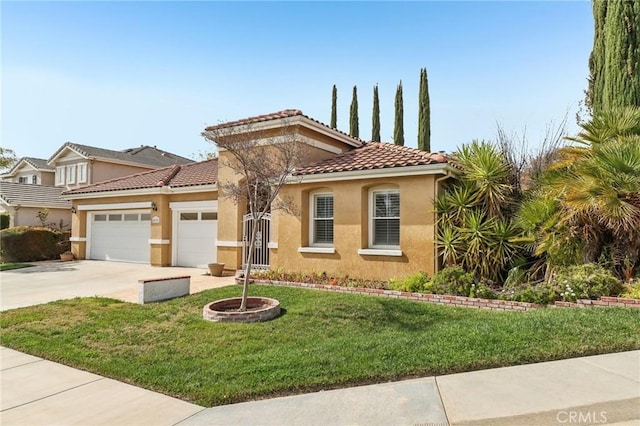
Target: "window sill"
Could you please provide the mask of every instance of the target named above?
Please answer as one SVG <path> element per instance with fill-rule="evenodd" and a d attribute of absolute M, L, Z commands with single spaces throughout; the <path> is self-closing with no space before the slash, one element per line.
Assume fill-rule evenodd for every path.
<path fill-rule="evenodd" d="M 333 247 L 299 247 L 298 250 L 299 253 L 309 253 L 328 254 L 335 254 L 335 248 Z"/>
<path fill-rule="evenodd" d="M 374 256 L 391 256 L 398 257 L 403 256 L 402 250 L 390 249 L 359 249 L 358 252 L 359 255 Z"/>

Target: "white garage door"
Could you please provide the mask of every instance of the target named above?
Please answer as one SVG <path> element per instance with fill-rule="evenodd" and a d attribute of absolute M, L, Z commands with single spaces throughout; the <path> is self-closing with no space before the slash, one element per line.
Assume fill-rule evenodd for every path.
<path fill-rule="evenodd" d="M 149 244 L 150 232 L 150 213 L 127 211 L 116 211 L 118 212 L 93 213 L 91 220 L 90 249 L 90 259 L 141 263 L 150 263 L 150 248 Z"/>
<path fill-rule="evenodd" d="M 213 211 L 195 211 L 193 212 L 183 211 L 173 213 L 177 215 L 176 262 L 176 266 L 201 267 L 206 267 L 208 263 L 215 263 L 217 250 L 216 246 L 217 236 L 217 212 Z"/>

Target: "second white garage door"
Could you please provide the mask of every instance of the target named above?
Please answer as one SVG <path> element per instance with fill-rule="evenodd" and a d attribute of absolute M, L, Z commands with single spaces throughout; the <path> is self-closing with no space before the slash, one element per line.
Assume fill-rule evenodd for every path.
<path fill-rule="evenodd" d="M 150 215 L 147 213 L 131 211 L 115 211 L 111 212 L 97 212 L 91 214 L 90 247 L 89 259 L 143 263 L 150 263 L 150 249 L 149 245 L 150 231 Z"/>
<path fill-rule="evenodd" d="M 207 264 L 216 262 L 217 246 L 216 248 L 217 232 L 217 212 L 213 211 L 181 211 L 173 213 L 177 216 L 177 237 L 174 242 L 177 244 L 176 251 L 176 260 L 174 263 L 178 266 L 199 267 L 206 268 Z"/>

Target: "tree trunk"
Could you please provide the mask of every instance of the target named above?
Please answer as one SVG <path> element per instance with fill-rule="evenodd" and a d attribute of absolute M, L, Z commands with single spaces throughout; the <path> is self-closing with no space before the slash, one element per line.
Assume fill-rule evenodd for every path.
<path fill-rule="evenodd" d="M 255 238 L 256 238 L 259 219 L 252 217 L 252 229 L 250 237 L 249 245 L 249 249 L 246 261 L 246 265 L 244 273 L 243 291 L 239 311 L 242 312 L 246 311 L 247 305 L 248 294 L 248 290 L 250 279 L 250 275 L 253 257 L 253 253 L 255 245 Z"/>

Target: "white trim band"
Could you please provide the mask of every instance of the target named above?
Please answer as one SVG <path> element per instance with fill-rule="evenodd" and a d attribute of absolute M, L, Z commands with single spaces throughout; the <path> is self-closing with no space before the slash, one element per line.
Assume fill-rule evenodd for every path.
<path fill-rule="evenodd" d="M 301 253 L 308 253 L 327 254 L 335 254 L 335 251 L 336 252 L 334 247 L 298 247 L 298 252 Z"/>
<path fill-rule="evenodd" d="M 287 183 L 311 183 L 362 179 L 383 178 L 441 174 L 445 175 L 449 172 L 456 171 L 450 165 L 443 163 L 435 164 L 415 166 L 410 166 L 365 170 L 346 171 L 315 174 L 291 176 L 287 178 Z"/>
<path fill-rule="evenodd" d="M 209 209 L 217 211 L 218 207 L 218 200 L 208 200 L 206 201 L 200 201 L 178 202 L 170 202 L 169 205 L 170 209 L 175 210 L 202 210 Z"/>
<path fill-rule="evenodd" d="M 170 240 L 168 239 L 149 239 L 148 242 L 150 244 L 155 244 L 166 245 L 170 244 Z"/>
<path fill-rule="evenodd" d="M 152 204 L 149 200 L 149 202 L 138 202 L 124 203 L 102 204 L 78 205 L 78 210 L 90 211 L 93 210 L 110 210 L 133 209 L 138 209 L 151 208 Z"/>
<path fill-rule="evenodd" d="M 278 242 L 268 242 L 267 247 L 267 248 L 272 249 L 278 249 Z"/>
<path fill-rule="evenodd" d="M 87 240 L 87 238 L 85 237 L 73 237 L 73 236 L 69 238 L 70 243 L 71 242 L 86 242 Z"/>
<path fill-rule="evenodd" d="M 241 247 L 243 246 L 243 242 L 241 241 L 223 241 L 219 240 L 216 242 L 216 246 L 219 247 Z"/>
<path fill-rule="evenodd" d="M 374 256 L 390 256 L 399 257 L 403 255 L 402 250 L 384 249 L 359 249 L 358 252 L 359 255 Z"/>

